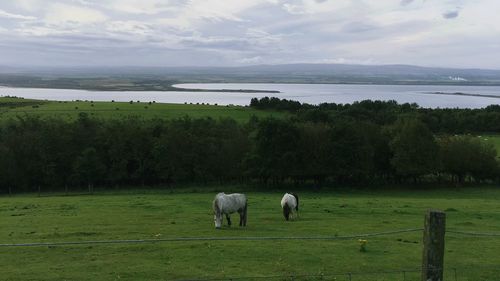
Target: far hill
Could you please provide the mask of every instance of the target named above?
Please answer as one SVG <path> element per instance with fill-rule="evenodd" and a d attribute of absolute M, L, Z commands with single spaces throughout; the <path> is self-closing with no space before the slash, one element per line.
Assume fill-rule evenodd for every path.
<path fill-rule="evenodd" d="M 123 81 L 134 84 L 136 90 L 144 89 L 171 90 L 168 86 L 177 83 L 207 82 L 220 83 L 333 83 L 376 84 L 404 84 L 459 85 L 500 85 L 500 70 L 446 68 L 424 67 L 408 65 L 359 65 L 337 64 L 284 64 L 282 65 L 259 65 L 235 67 L 84 67 L 58 68 L 0 68 L 0 85 L 37 87 L 36 86 L 50 87 L 51 84 L 72 85 L 71 88 L 93 88 L 89 84 L 105 82 L 105 84 L 111 81 L 116 85 Z"/>
<path fill-rule="evenodd" d="M 286 64 L 284 65 L 260 65 L 241 67 L 201 68 L 159 68 L 155 70 L 158 74 L 162 73 L 171 77 L 176 77 L 181 80 L 187 79 L 193 82 L 197 79 L 208 80 L 218 82 L 254 82 L 277 83 L 355 83 L 378 84 L 442 84 L 475 85 L 500 85 L 500 70 L 469 69 L 435 68 L 406 65 L 358 65 L 336 64 Z M 193 75 L 196 79 L 188 79 L 185 75 Z"/>

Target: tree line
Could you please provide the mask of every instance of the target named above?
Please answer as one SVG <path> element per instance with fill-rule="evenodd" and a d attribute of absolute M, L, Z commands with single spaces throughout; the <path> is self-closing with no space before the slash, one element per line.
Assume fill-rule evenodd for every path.
<path fill-rule="evenodd" d="M 290 111 L 301 121 L 317 121 L 329 122 L 339 119 L 346 119 L 372 122 L 379 125 L 390 125 L 403 115 L 418 116 L 419 120 L 425 123 L 430 130 L 435 133 L 459 134 L 470 133 L 482 133 L 486 132 L 495 133 L 500 133 L 500 105 L 491 105 L 485 108 L 477 109 L 443 108 L 421 108 L 415 103 L 409 103 L 399 104 L 395 101 L 378 101 L 366 100 L 349 104 L 324 103 L 317 105 L 312 105 L 291 100 L 281 99 L 274 97 L 266 97 L 259 99 L 253 98 L 249 106 L 259 109 Z"/>
<path fill-rule="evenodd" d="M 414 105 L 399 105 L 389 102 L 369 105 L 378 108 L 372 116 L 350 112 L 347 116 L 326 114 L 314 108 L 308 112 L 299 110 L 284 119 L 267 118 L 261 119 L 254 117 L 243 125 L 230 118 L 217 120 L 209 118 L 194 119 L 187 117 L 172 120 L 158 119 L 151 120 L 132 117 L 121 119 L 99 119 L 82 112 L 75 121 L 27 116 L 10 119 L 0 123 L 0 192 L 24 192 L 41 190 L 59 190 L 95 186 L 118 187 L 144 185 L 158 185 L 228 183 L 257 183 L 265 185 L 277 185 L 285 183 L 308 184 L 317 186 L 393 184 L 402 184 L 418 182 L 452 182 L 456 184 L 467 182 L 499 182 L 500 170 L 495 148 L 472 136 L 464 135 L 437 134 L 427 122 L 429 116 L 422 112 L 412 112 Z M 399 108 L 399 113 L 393 118 L 382 113 L 389 108 Z"/>

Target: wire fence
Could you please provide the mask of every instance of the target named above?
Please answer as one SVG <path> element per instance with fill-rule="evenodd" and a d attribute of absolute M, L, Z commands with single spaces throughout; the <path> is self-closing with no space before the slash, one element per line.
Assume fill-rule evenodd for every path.
<path fill-rule="evenodd" d="M 309 236 L 287 237 L 237 237 L 239 236 L 231 237 L 178 237 L 155 239 L 141 239 L 119 240 L 105 240 L 83 241 L 73 241 L 51 242 L 16 243 L 6 243 L 0 244 L 0 247 L 25 247 L 48 246 L 82 245 L 99 244 L 131 244 L 150 243 L 173 242 L 202 241 L 262 241 L 269 240 L 267 241 L 284 240 L 343 240 L 391 235 L 405 233 L 423 231 L 423 228 L 413 228 L 411 229 L 407 229 L 378 232 L 348 235 L 322 236 Z"/>
<path fill-rule="evenodd" d="M 21 243 L 6 243 L 0 244 L 0 248 L 13 247 L 41 247 L 83 245 L 126 244 L 161 243 L 167 243 L 199 241 L 266 241 L 289 240 L 341 240 L 358 239 L 372 237 L 379 237 L 405 233 L 413 233 L 423 231 L 423 228 L 412 228 L 408 229 L 403 229 L 369 233 L 363 233 L 347 235 L 321 236 L 274 237 L 178 237 L 155 239 L 104 240 L 84 241 L 67 241 L 45 242 Z M 230 281 L 235 280 L 274 280 L 279 281 L 283 280 L 296 281 L 326 280 L 371 281 L 401 280 L 405 281 L 416 280 L 420 280 L 422 271 L 425 268 L 419 267 L 403 269 L 374 271 L 360 271 L 344 272 L 340 273 L 330 272 L 311 274 L 298 274 L 247 276 L 194 278 L 188 279 L 176 279 L 176 281 L 222 281 L 226 280 Z M 479 280 L 500 280 L 500 265 L 486 269 L 475 266 L 468 269 L 462 266 L 459 268 L 434 268 L 430 270 L 443 271 L 446 280 L 471 280 L 466 275 L 472 271 L 479 270 L 484 277 L 484 271 L 495 276 L 483 278 Z M 453 235 L 476 237 L 500 237 L 500 233 L 492 233 L 465 231 L 453 229 L 447 229 L 445 233 Z"/>
<path fill-rule="evenodd" d="M 100 240 L 78 241 L 66 241 L 44 242 L 12 243 L 1 243 L 0 247 L 24 247 L 55 246 L 78 245 L 82 245 L 117 244 L 134 244 L 151 243 L 174 242 L 205 241 L 266 241 L 289 240 L 344 240 L 365 238 L 383 236 L 423 231 L 423 228 L 412 228 L 408 229 L 403 229 L 369 233 L 363 233 L 347 235 L 321 236 L 272 237 L 260 236 L 247 237 L 245 236 L 223 237 L 176 237 L 153 239 L 134 239 L 112 240 Z M 464 236 L 487 237 L 500 237 L 500 233 L 491 233 L 479 232 L 463 231 L 451 229 L 447 229 L 445 234 L 452 234 Z"/>
<path fill-rule="evenodd" d="M 477 232 L 465 231 L 453 230 L 447 229 L 446 232 L 446 234 L 455 234 L 467 236 L 475 236 L 492 237 L 500 237 L 500 233 L 491 233 Z"/>

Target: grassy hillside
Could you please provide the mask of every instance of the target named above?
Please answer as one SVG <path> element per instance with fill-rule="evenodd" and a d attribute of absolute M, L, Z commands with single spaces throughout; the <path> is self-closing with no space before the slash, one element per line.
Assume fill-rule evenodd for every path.
<path fill-rule="evenodd" d="M 500 157 L 500 135 L 482 135 L 477 137 L 481 138 L 484 142 L 492 144 L 496 149 L 498 154 L 499 159 Z"/>
<path fill-rule="evenodd" d="M 447 211 L 447 229 L 452 230 L 500 233 L 500 190 L 493 188 L 468 189 L 361 192 L 300 193 L 301 205 L 300 220 L 284 222 L 279 204 L 282 193 L 247 192 L 249 199 L 249 219 L 247 228 L 233 227 L 214 230 L 211 208 L 214 193 L 171 194 L 167 192 L 157 192 L 137 194 L 105 194 L 89 196 L 63 196 L 47 197 L 21 196 L 0 198 L 0 243 L 10 243 L 123 239 L 156 239 L 174 237 L 227 237 L 339 236 L 423 227 L 423 215 L 429 207 Z M 139 244 L 26 247 L 22 248 L 1 247 L 2 279 L 7 280 L 164 280 L 194 278 L 212 278 L 277 275 L 324 274 L 355 272 L 364 273 L 353 275 L 353 280 L 402 280 L 402 270 L 418 271 L 421 259 L 421 231 L 368 238 L 367 252 L 360 252 L 358 239 L 326 241 L 309 240 L 289 241 L 200 241 Z M 500 237 L 475 237 L 448 233 L 446 242 L 445 279 L 453 280 L 456 268 L 458 280 L 498 280 L 500 257 Z M 419 280 L 419 272 L 406 272 L 406 280 Z M 323 280 L 349 280 L 346 275 Z M 366 274 L 380 271 L 396 271 L 383 274 Z M 238 219 L 234 215 L 233 220 L 237 225 Z M 313 278 L 299 280 L 318 280 Z"/>
<path fill-rule="evenodd" d="M 284 115 L 285 113 L 275 111 L 257 110 L 252 108 L 240 106 L 224 106 L 193 104 L 171 104 L 140 102 L 101 102 L 79 101 L 66 102 L 50 101 L 40 101 L 34 100 L 0 97 L 0 119 L 28 114 L 46 117 L 52 117 L 56 116 L 71 119 L 77 117 L 80 112 L 86 112 L 92 116 L 106 118 L 120 118 L 126 116 L 137 116 L 145 118 L 164 118 L 169 119 L 182 117 L 187 115 L 193 118 L 209 117 L 216 118 L 230 117 L 240 122 L 245 122 L 253 115 L 258 117 L 273 116 L 279 117 Z"/>

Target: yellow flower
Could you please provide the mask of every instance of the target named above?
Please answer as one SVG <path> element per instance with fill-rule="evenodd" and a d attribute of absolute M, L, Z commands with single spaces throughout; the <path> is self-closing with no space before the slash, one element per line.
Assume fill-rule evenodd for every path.
<path fill-rule="evenodd" d="M 363 239 L 359 239 L 358 241 L 360 245 L 360 252 L 366 252 L 366 245 L 368 241 Z"/>

